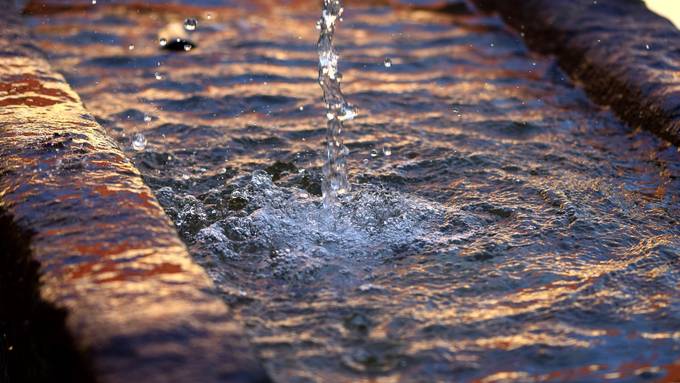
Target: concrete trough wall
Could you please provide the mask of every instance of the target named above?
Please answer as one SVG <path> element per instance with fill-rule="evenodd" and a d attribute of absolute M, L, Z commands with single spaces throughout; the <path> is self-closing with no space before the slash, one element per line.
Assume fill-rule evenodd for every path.
<path fill-rule="evenodd" d="M 31 305 L 42 309 L 21 310 L 8 298 L 21 293 L 16 291 L 0 291 L 0 324 L 4 333 L 4 365 L 0 370 L 5 379 L 53 380 L 56 367 L 38 371 L 41 363 L 74 363 L 61 369 L 80 369 L 82 374 L 60 375 L 70 380 L 110 382 L 265 382 L 269 380 L 251 351 L 242 328 L 234 321 L 222 300 L 213 294 L 211 282 L 203 270 L 193 262 L 170 222 L 135 168 L 82 105 L 79 98 L 59 74 L 55 73 L 31 42 L 10 2 L 0 2 L 3 7 L 0 36 L 0 207 L 3 213 L 2 255 L 9 265 L 0 284 L 35 291 L 24 295 Z M 56 340 L 46 347 L 58 348 L 51 354 L 36 354 L 34 373 L 20 374 L 7 365 L 13 354 L 30 355 L 23 347 L 31 347 L 13 338 L 15 326 L 38 321 L 41 313 L 52 313 L 54 328 L 43 330 Z M 58 329 L 60 320 L 66 328 Z"/>

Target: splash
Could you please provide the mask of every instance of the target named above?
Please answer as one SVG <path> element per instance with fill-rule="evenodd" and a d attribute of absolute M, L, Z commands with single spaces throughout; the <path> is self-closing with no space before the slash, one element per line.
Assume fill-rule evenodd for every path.
<path fill-rule="evenodd" d="M 331 208 L 337 204 L 338 195 L 346 193 L 350 190 L 346 167 L 346 157 L 348 150 L 342 139 L 343 122 L 354 119 L 357 114 L 356 108 L 347 102 L 341 90 L 340 82 L 342 77 L 338 69 L 338 55 L 333 44 L 336 22 L 341 19 L 344 9 L 340 0 L 323 0 L 322 16 L 317 25 L 320 35 L 317 47 L 319 59 L 319 82 L 324 94 L 323 98 L 326 105 L 327 129 L 327 138 L 326 159 L 323 169 L 324 178 L 322 183 L 323 203 L 326 208 Z"/>
<path fill-rule="evenodd" d="M 172 206 L 170 214 L 182 229 L 202 226 L 195 237 L 199 247 L 223 263 L 257 264 L 257 275 L 266 278 L 270 276 L 287 280 L 310 281 L 318 279 L 321 269 L 338 270 L 345 276 L 361 274 L 371 264 L 382 263 L 400 255 L 427 251 L 440 254 L 455 254 L 459 244 L 485 228 L 484 219 L 465 211 L 413 196 L 387 190 L 368 184 L 356 185 L 357 190 L 346 195 L 347 202 L 334 207 L 332 218 L 327 220 L 316 200 L 300 189 L 274 185 L 271 175 L 257 170 L 251 177 L 246 176 L 234 181 L 230 201 L 239 200 L 238 210 L 207 226 L 205 206 L 194 197 L 176 195 L 169 187 L 159 190 L 159 198 L 165 206 Z"/>

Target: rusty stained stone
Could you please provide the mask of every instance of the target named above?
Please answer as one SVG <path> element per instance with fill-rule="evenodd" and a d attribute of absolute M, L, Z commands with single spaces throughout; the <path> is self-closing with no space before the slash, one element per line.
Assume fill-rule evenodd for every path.
<path fill-rule="evenodd" d="M 619 116 L 633 127 L 647 129 L 680 146 L 680 33 L 671 22 L 649 11 L 641 0 L 572 0 L 568 1 L 538 0 L 509 1 L 505 0 L 474 0 L 484 11 L 498 11 L 505 21 L 522 33 L 530 47 L 545 53 L 556 55 L 561 66 L 573 77 L 584 86 L 589 95 L 598 103 L 610 106 Z"/>
<path fill-rule="evenodd" d="M 3 28 L 0 34 L 0 208 L 11 214 L 18 225 L 34 234 L 30 244 L 33 257 L 41 264 L 41 295 L 45 301 L 68 310 L 67 325 L 81 349 L 88 350 L 98 380 L 104 382 L 217 382 L 266 382 L 268 378 L 255 359 L 241 327 L 234 321 L 224 303 L 212 293 L 212 284 L 201 268 L 194 264 L 170 222 L 135 168 L 87 112 L 61 75 L 55 73 L 26 36 L 16 17 L 6 10 L 0 18 Z"/>
<path fill-rule="evenodd" d="M 0 83 L 0 106 L 26 105 L 27 106 L 48 106 L 63 102 L 63 100 L 76 101 L 72 96 L 62 90 L 56 89 L 45 88 L 38 78 L 30 74 L 11 77 Z"/>

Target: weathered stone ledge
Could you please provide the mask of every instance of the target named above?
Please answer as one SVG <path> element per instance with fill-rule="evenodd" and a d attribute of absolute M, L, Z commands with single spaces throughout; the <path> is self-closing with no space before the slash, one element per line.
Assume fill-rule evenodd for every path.
<path fill-rule="evenodd" d="M 598 103 L 609 106 L 625 121 L 633 127 L 651 130 L 676 145 L 680 145 L 680 52 L 680 33 L 671 22 L 648 10 L 641 0 L 572 0 L 566 1 L 544 0 L 473 0 L 482 10 L 499 12 L 505 21 L 522 33 L 530 47 L 544 53 L 556 55 L 561 66 L 577 81 L 582 83 L 589 95 Z"/>
<path fill-rule="evenodd" d="M 59 74 L 55 73 L 31 42 L 12 8 L 14 1 L 0 1 L 2 7 L 0 38 L 0 210 L 26 238 L 31 258 L 39 263 L 40 283 L 36 299 L 66 313 L 65 326 L 79 352 L 84 353 L 96 380 L 103 382 L 263 382 L 270 381 L 255 358 L 242 329 L 234 320 L 222 300 L 213 294 L 212 283 L 203 270 L 193 262 L 170 222 L 135 168 L 84 108 L 78 97 Z M 0 324 L 33 319 L 12 317 L 11 303 L 5 299 L 0 305 Z M 5 255 L 20 255 L 19 246 L 3 246 Z M 11 285 L 12 272 L 5 270 L 1 286 Z M 18 236 L 0 232 L 0 241 L 16 241 Z M 18 352 L 15 345 L 9 344 L 6 352 Z M 21 293 L 5 291 L 1 294 Z"/>

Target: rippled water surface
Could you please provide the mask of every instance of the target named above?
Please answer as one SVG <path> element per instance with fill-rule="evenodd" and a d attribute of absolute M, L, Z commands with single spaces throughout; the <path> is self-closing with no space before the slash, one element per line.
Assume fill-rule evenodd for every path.
<path fill-rule="evenodd" d="M 54 65 L 63 72 L 91 111 L 134 160 L 196 258 L 209 271 L 224 298 L 245 325 L 249 337 L 273 378 L 281 382 L 577 381 L 672 382 L 680 378 L 680 155 L 677 149 L 646 132 L 625 127 L 610 112 L 595 106 L 566 78 L 552 59 L 534 55 L 497 18 L 471 14 L 455 4 L 439 10 L 349 1 L 336 39 L 345 95 L 361 112 L 344 130 L 352 189 L 333 216 L 321 208 L 321 176 L 326 120 L 317 79 L 316 22 L 320 9 L 317 1 L 220 3 L 110 5 L 102 1 L 80 7 L 34 7 L 30 22 Z M 198 28 L 190 33 L 181 26 L 189 16 L 198 19 Z M 166 38 L 177 51 L 159 48 L 159 38 Z"/>

